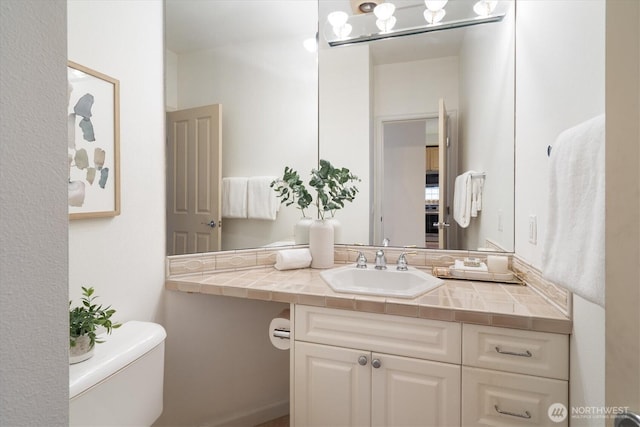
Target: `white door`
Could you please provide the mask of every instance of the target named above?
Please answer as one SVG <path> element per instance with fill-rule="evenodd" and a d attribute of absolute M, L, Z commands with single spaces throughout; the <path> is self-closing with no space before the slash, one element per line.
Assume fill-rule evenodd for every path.
<path fill-rule="evenodd" d="M 439 227 L 438 239 L 439 249 L 447 249 L 447 236 L 449 224 L 448 217 L 449 208 L 447 195 L 448 187 L 447 177 L 448 161 L 448 148 L 449 144 L 448 125 L 448 118 L 444 100 L 440 98 L 439 103 L 438 131 L 439 139 L 439 200 L 438 229 Z"/>
<path fill-rule="evenodd" d="M 372 426 L 426 426 L 460 426 L 461 374 L 461 366 L 383 354 L 372 353 Z"/>
<path fill-rule="evenodd" d="M 299 427 L 364 426 L 370 425 L 371 391 L 370 352 L 296 341 L 295 346 L 294 388 L 295 392 L 294 425 Z"/>
<path fill-rule="evenodd" d="M 221 246 L 221 114 L 222 106 L 218 104 L 167 113 L 167 251 L 169 255 L 219 251 Z"/>

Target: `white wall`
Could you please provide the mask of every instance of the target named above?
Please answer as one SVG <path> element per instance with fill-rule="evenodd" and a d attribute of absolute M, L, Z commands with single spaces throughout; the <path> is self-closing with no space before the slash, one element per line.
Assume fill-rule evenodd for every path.
<path fill-rule="evenodd" d="M 250 411 L 263 408 L 254 420 L 261 421 L 288 400 L 288 355 L 266 347 L 268 323 L 282 309 L 280 304 L 262 303 L 212 296 L 193 296 L 164 290 L 165 234 L 165 166 L 163 76 L 163 8 L 161 0 L 117 2 L 74 0 L 69 2 L 69 59 L 120 79 L 121 147 L 121 215 L 111 219 L 72 221 L 69 227 L 69 294 L 76 300 L 81 285 L 95 285 L 101 301 L 107 302 L 117 309 L 117 320 L 124 321 L 132 319 L 159 321 L 168 331 L 165 350 L 165 406 L 157 425 L 215 425 L 221 420 L 243 415 Z M 261 384 L 262 372 L 269 381 Z M 286 384 L 283 392 L 281 382 Z"/>
<path fill-rule="evenodd" d="M 371 84 L 369 48 L 366 44 L 347 48 L 319 49 L 319 75 L 320 87 L 319 108 L 321 120 L 319 130 L 319 158 L 330 161 L 335 167 L 346 167 L 362 180 L 357 186 L 359 190 L 355 200 L 337 213 L 336 218 L 343 224 L 349 224 L 341 228 L 342 243 L 369 243 L 369 205 L 371 125 L 371 105 L 366 101 L 371 99 Z"/>
<path fill-rule="evenodd" d="M 222 104 L 222 176 L 281 176 L 286 165 L 295 168 L 304 178 L 317 163 L 317 66 L 316 55 L 305 50 L 300 39 L 294 38 L 278 39 L 267 38 L 258 40 L 178 55 L 177 88 L 178 108 L 182 109 L 211 104 Z M 301 216 L 297 209 L 283 205 L 275 222 L 244 219 L 223 219 L 222 236 L 222 249 L 255 247 L 292 238 L 294 224 Z"/>
<path fill-rule="evenodd" d="M 514 124 L 513 116 L 515 86 L 504 82 L 514 82 L 514 47 L 515 5 L 512 3 L 503 21 L 498 25 L 494 24 L 471 27 L 467 29 L 460 53 L 460 111 L 459 120 L 460 172 L 471 170 L 486 173 L 482 197 L 482 208 L 477 217 L 472 219 L 469 228 L 459 230 L 466 248 L 485 247 L 486 238 L 508 251 L 513 250 L 514 230 L 514 201 L 512 187 L 514 180 Z"/>
<path fill-rule="evenodd" d="M 542 243 L 539 238 L 544 235 L 547 223 L 554 220 L 547 217 L 548 160 L 546 150 L 561 131 L 602 113 L 604 109 L 605 19 L 605 0 L 584 0 L 580 1 L 518 1 L 517 49 L 516 138 L 516 232 L 515 253 L 539 269 L 541 265 Z M 604 406 L 604 309 L 575 296 L 573 311 L 574 332 L 571 339 L 570 405 L 575 406 Z M 538 245 L 528 243 L 528 217 L 531 213 L 538 216 Z M 572 425 L 598 425 L 598 419 L 575 419 Z"/>
<path fill-rule="evenodd" d="M 165 227 L 165 176 L 163 70 L 163 6 L 161 0 L 117 2 L 69 0 L 68 5 L 68 56 L 70 60 L 118 79 L 120 83 L 120 163 L 121 215 L 112 218 L 71 221 L 69 225 L 69 296 L 77 303 L 83 286 L 94 286 L 100 302 L 111 304 L 117 311 L 117 320 L 158 320 L 164 283 Z"/>
<path fill-rule="evenodd" d="M 0 136 L 0 246 L 0 415 L 0 426 L 68 426 L 68 363 L 67 218 L 66 113 L 66 1 L 2 0 L 0 6 Z"/>

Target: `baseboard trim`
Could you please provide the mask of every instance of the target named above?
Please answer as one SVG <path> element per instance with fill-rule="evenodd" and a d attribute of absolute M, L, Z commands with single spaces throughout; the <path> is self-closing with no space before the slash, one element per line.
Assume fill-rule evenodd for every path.
<path fill-rule="evenodd" d="M 285 400 L 276 402 L 257 408 L 232 414 L 222 419 L 211 420 L 205 423 L 202 423 L 200 427 L 242 427 L 253 426 L 287 415 L 289 412 L 289 400 Z"/>

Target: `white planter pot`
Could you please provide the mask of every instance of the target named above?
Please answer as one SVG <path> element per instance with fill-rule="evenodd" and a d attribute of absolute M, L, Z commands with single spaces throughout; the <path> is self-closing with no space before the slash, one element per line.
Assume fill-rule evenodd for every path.
<path fill-rule="evenodd" d="M 334 261 L 334 227 L 329 221 L 323 220 L 316 220 L 311 225 L 309 233 L 309 247 L 312 257 L 311 268 L 323 269 L 333 267 Z"/>
<path fill-rule="evenodd" d="M 297 222 L 294 227 L 294 238 L 295 244 L 309 244 L 309 233 L 311 225 L 314 220 L 310 218 L 304 217 Z"/>
<path fill-rule="evenodd" d="M 334 230 L 334 243 L 337 244 L 344 243 L 342 240 L 342 228 L 341 224 L 335 217 L 331 217 L 331 218 L 325 220 L 327 221 L 333 226 Z"/>
<path fill-rule="evenodd" d="M 81 336 L 76 338 L 76 342 L 75 346 L 69 346 L 69 363 L 72 364 L 78 363 L 88 359 L 92 357 L 94 353 L 94 347 L 90 347 L 90 338 L 87 336 Z"/>

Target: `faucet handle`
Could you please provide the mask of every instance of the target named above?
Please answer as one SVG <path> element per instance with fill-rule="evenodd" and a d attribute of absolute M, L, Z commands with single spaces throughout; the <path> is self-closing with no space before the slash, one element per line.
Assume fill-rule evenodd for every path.
<path fill-rule="evenodd" d="M 397 262 L 397 266 L 396 269 L 400 271 L 407 271 L 408 269 L 408 263 L 406 257 L 408 255 L 416 254 L 416 252 L 402 252 L 398 258 Z"/>
<path fill-rule="evenodd" d="M 359 268 L 363 268 L 361 269 L 367 268 L 367 260 L 363 252 L 359 252 L 356 263 L 356 267 Z"/>

